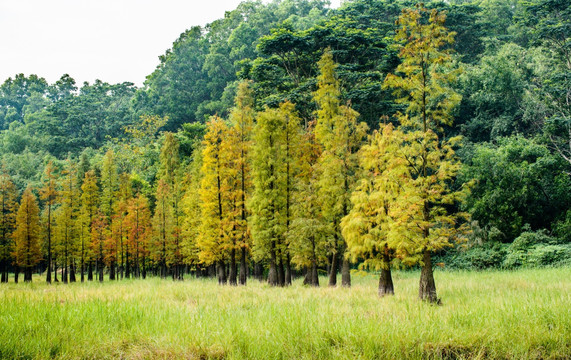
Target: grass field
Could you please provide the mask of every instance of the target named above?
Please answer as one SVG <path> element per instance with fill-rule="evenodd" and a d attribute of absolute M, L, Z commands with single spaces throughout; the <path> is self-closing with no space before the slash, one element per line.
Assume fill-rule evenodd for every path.
<path fill-rule="evenodd" d="M 365 359 L 485 359 L 571 359 L 571 268 L 560 268 L 511 272 L 436 272 L 437 289 L 443 302 L 440 307 L 417 301 L 418 272 L 398 272 L 394 274 L 396 296 L 382 299 L 376 296 L 377 278 L 371 275 L 353 277 L 354 286 L 350 289 L 324 287 L 317 289 L 302 286 L 299 278 L 290 288 L 272 288 L 251 279 L 246 287 L 219 287 L 215 281 L 191 279 L 181 283 L 157 279 L 99 283 L 44 285 L 38 277 L 33 284 L 1 284 L 0 289 L 0 359 L 7 359 Z"/>

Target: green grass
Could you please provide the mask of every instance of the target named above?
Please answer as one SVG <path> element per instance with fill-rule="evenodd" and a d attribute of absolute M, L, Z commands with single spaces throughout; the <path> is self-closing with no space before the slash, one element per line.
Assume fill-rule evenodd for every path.
<path fill-rule="evenodd" d="M 188 280 L 182 283 L 156 279 L 45 286 L 38 277 L 33 284 L 1 284 L 0 289 L 0 359 L 208 359 L 423 359 L 427 358 L 460 359 L 484 358 L 515 359 L 571 359 L 571 268 L 558 268 L 509 272 L 436 272 L 436 283 L 443 305 L 435 306 L 417 300 L 418 272 L 398 272 L 394 274 L 396 296 L 381 299 L 376 296 L 377 278 L 371 275 L 354 277 L 352 289 L 322 287 L 318 289 L 303 287 L 298 279 L 290 288 L 271 288 L 252 279 L 246 287 L 219 287 L 214 280 Z"/>

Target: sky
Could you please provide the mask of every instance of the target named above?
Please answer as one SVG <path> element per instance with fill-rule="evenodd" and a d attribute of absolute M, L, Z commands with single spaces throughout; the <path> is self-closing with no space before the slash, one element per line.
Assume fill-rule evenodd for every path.
<path fill-rule="evenodd" d="M 73 77 L 80 86 L 85 80 L 91 83 L 96 79 L 111 83 L 132 82 L 140 86 L 159 63 L 158 57 L 167 50 L 183 31 L 195 25 L 203 25 L 223 17 L 225 12 L 235 9 L 242 0 L 0 0 L 0 82 L 19 73 L 38 75 L 53 83 L 66 73 Z M 332 6 L 337 8 L 341 0 L 331 0 Z"/>

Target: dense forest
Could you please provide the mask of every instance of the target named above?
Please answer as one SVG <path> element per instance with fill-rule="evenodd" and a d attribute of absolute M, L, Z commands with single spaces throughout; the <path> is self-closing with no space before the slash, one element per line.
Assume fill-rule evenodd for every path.
<path fill-rule="evenodd" d="M 328 273 L 328 285 L 336 285 L 338 272 L 343 286 L 351 286 L 351 270 L 366 269 L 381 271 L 380 295 L 393 292 L 390 268 L 421 267 L 420 297 L 437 302 L 432 267 L 475 269 L 571 264 L 571 3 L 565 0 L 497 0 L 432 2 L 420 5 L 410 1 L 351 0 L 334 10 L 323 0 L 275 0 L 270 2 L 246 1 L 205 27 L 193 27 L 181 34 L 140 89 L 130 83 L 110 84 L 100 81 L 79 85 L 67 74 L 51 85 L 40 75 L 16 75 L 0 85 L 0 268 L 2 282 L 9 282 L 9 274 L 31 281 L 33 272 L 43 273 L 47 281 L 111 280 L 152 275 L 182 280 L 185 275 L 216 276 L 221 284 L 246 284 L 248 276 L 267 279 L 271 285 L 288 285 L 294 276 L 305 276 L 305 283 L 319 286 L 319 274 Z"/>

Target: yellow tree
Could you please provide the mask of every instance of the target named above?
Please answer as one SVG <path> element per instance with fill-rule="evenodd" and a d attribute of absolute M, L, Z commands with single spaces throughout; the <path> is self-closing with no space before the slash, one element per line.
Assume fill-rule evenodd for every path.
<path fill-rule="evenodd" d="M 193 152 L 192 159 L 186 172 L 186 178 L 184 182 L 184 195 L 182 201 L 183 218 L 182 225 L 182 249 L 185 263 L 192 266 L 198 266 L 199 260 L 199 250 L 197 246 L 197 239 L 199 235 L 201 222 L 201 214 L 200 193 L 201 181 L 202 153 L 202 148 L 198 147 Z"/>
<path fill-rule="evenodd" d="M 232 245 L 225 223 L 227 219 L 229 208 L 228 169 L 228 154 L 226 141 L 229 131 L 227 124 L 220 117 L 212 117 L 208 123 L 203 145 L 201 174 L 200 201 L 202 219 L 197 240 L 200 261 L 208 265 L 216 263 L 219 284 L 225 284 L 227 280 L 225 269 L 225 263 L 229 255 L 229 250 Z"/>
<path fill-rule="evenodd" d="M 104 250 L 105 246 L 105 242 L 108 237 L 108 226 L 106 216 L 99 210 L 95 215 L 91 225 L 91 241 L 90 245 L 96 261 L 96 266 L 98 277 L 99 282 L 104 282 L 104 273 L 105 255 Z"/>
<path fill-rule="evenodd" d="M 350 266 L 345 241 L 341 233 L 340 226 L 341 219 L 349 213 L 350 207 L 350 197 L 354 184 L 354 174 L 358 166 L 357 152 L 365 136 L 367 128 L 366 124 L 357 122 L 359 114 L 347 106 L 340 105 L 340 99 L 341 95 L 339 82 L 336 77 L 335 71 L 336 65 L 330 50 L 326 50 L 318 64 L 320 71 L 318 78 L 318 88 L 314 95 L 314 99 L 318 107 L 317 113 L 316 136 L 317 142 L 322 146 L 322 152 L 318 162 L 320 176 L 319 181 L 319 193 L 321 198 L 323 215 L 331 228 L 332 237 L 331 252 L 331 270 L 329 280 L 329 286 L 335 286 L 337 280 L 338 262 L 340 255 L 342 259 L 342 286 L 350 286 Z"/>
<path fill-rule="evenodd" d="M 108 150 L 105 154 L 102 162 L 101 175 L 100 209 L 107 223 L 107 229 L 106 233 L 111 237 L 106 240 L 107 257 L 106 257 L 109 267 L 109 276 L 110 280 L 115 280 L 115 274 L 116 264 L 118 249 L 116 240 L 113 236 L 112 230 L 113 228 L 113 213 L 119 190 L 119 178 L 116 161 L 116 157 L 113 150 Z"/>
<path fill-rule="evenodd" d="M 400 194 L 400 185 L 402 177 L 407 175 L 406 168 L 406 162 L 403 158 L 396 155 L 401 148 L 403 141 L 403 134 L 394 128 L 392 124 L 381 124 L 380 130 L 372 133 L 369 143 L 362 147 L 359 153 L 360 171 L 359 181 L 351 196 L 352 208 L 348 215 L 343 218 L 341 222 L 342 233 L 348 244 L 348 252 L 353 260 L 364 259 L 361 266 L 381 271 L 379 282 L 378 293 L 380 297 L 395 293 L 391 274 L 391 262 L 395 260 L 397 255 L 393 246 L 400 238 L 392 238 L 390 229 L 393 224 L 392 214 L 394 204 Z"/>
<path fill-rule="evenodd" d="M 40 227 L 39 208 L 36 198 L 29 187 L 24 191 L 16 217 L 16 228 L 13 234 L 14 246 L 14 251 L 13 255 L 17 266 L 24 269 L 24 281 L 28 282 L 32 282 L 32 273 L 33 267 L 37 265 L 42 259 L 40 240 Z"/>
<path fill-rule="evenodd" d="M 255 113 L 253 107 L 253 97 L 249 82 L 245 81 L 239 84 L 238 90 L 235 100 L 235 106 L 232 110 L 229 118 L 231 125 L 228 148 L 230 161 L 229 166 L 229 193 L 231 205 L 228 225 L 232 242 L 232 247 L 230 251 L 230 265 L 229 282 L 232 286 L 237 284 L 236 251 L 240 251 L 240 274 L 239 281 L 242 286 L 246 284 L 247 253 L 251 245 L 250 234 L 247 221 L 248 216 L 247 203 L 251 194 L 252 184 L 250 173 L 250 154 L 252 133 Z"/>
<path fill-rule="evenodd" d="M 427 9 L 421 4 L 414 9 L 405 9 L 397 22 L 398 28 L 396 36 L 401 63 L 395 71 L 403 76 L 388 74 L 384 86 L 393 89 L 399 97 L 397 101 L 407 106 L 403 114 L 399 112 L 396 116 L 404 133 L 404 143 L 397 155 L 406 160 L 408 174 L 401 179 L 402 194 L 393 205 L 393 233 L 401 239 L 396 247 L 408 253 L 406 262 L 419 261 L 422 268 L 419 289 L 419 297 L 430 302 L 438 302 L 432 267 L 431 253 L 449 245 L 458 232 L 459 219 L 463 214 L 450 212 L 451 205 L 461 200 L 466 193 L 462 188 L 453 184 L 460 167 L 460 163 L 453 149 L 460 139 L 456 138 L 446 139 L 442 136 L 443 126 L 451 126 L 453 121 L 452 109 L 460 102 L 460 96 L 449 86 L 457 77 L 458 72 L 452 69 L 452 59 L 448 51 L 441 48 L 453 42 L 454 33 L 444 27 L 445 13 Z"/>
<path fill-rule="evenodd" d="M 3 171 L 0 175 L 0 264 L 1 282 L 3 283 L 8 282 L 8 267 L 10 263 L 13 245 L 12 240 L 12 232 L 14 231 L 17 206 L 17 200 L 18 192 L 9 175 L 8 175 Z"/>
<path fill-rule="evenodd" d="M 129 175 L 125 173 L 122 173 L 119 178 L 119 187 L 118 198 L 114 205 L 114 209 L 112 219 L 112 237 L 114 240 L 114 246 L 117 250 L 115 253 L 118 265 L 118 271 L 117 278 L 123 279 L 125 275 L 125 265 L 128 254 L 126 246 L 127 246 L 127 229 L 125 225 L 125 218 L 127 214 L 129 201 L 132 197 L 132 189 Z"/>
<path fill-rule="evenodd" d="M 47 283 L 51 283 L 52 279 L 51 270 L 52 272 L 52 254 L 53 218 L 53 213 L 52 215 L 53 208 L 56 203 L 58 197 L 56 176 L 55 172 L 56 170 L 51 159 L 46 166 L 44 172 L 44 185 L 40 191 L 40 198 L 44 201 L 46 222 L 46 243 L 48 255 L 47 258 L 47 270 L 46 279 Z M 57 272 L 56 270 L 56 282 L 57 280 Z"/>
<path fill-rule="evenodd" d="M 159 267 L 161 278 L 166 278 L 168 270 L 167 265 L 167 260 L 172 247 L 173 217 L 173 212 L 172 203 L 169 201 L 171 197 L 172 189 L 165 180 L 160 179 L 157 185 L 155 210 L 152 222 L 153 235 L 152 258 Z"/>

